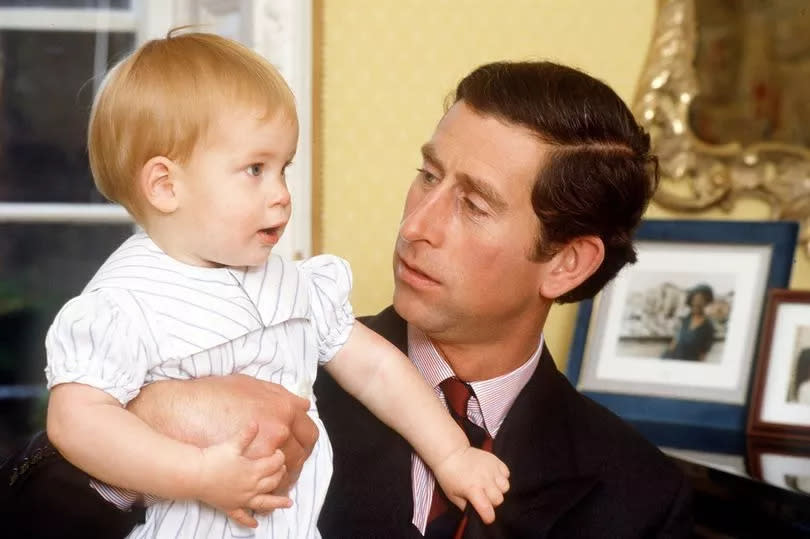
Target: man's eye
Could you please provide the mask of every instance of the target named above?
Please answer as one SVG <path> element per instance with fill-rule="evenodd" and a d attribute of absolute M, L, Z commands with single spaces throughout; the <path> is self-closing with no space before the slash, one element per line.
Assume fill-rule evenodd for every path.
<path fill-rule="evenodd" d="M 422 178 L 425 183 L 432 184 L 436 182 L 439 179 L 431 173 L 425 169 L 417 169 Z"/>
<path fill-rule="evenodd" d="M 257 163 L 249 165 L 246 169 L 246 171 L 249 175 L 258 177 L 262 174 L 263 170 L 263 166 L 264 165 Z"/>
<path fill-rule="evenodd" d="M 464 197 L 464 203 L 467 208 L 473 213 L 477 215 L 485 215 L 488 213 L 476 204 L 468 197 Z"/>

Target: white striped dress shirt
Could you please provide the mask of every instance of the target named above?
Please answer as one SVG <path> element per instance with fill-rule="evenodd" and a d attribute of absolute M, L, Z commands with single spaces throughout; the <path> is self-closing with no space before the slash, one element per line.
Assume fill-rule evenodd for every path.
<path fill-rule="evenodd" d="M 309 413 L 320 430 L 318 441 L 291 494 L 294 506 L 257 517 L 260 526 L 255 530 L 235 525 L 226 515 L 194 500 L 160 500 L 147 508 L 146 523 L 136 528 L 129 537 L 319 537 L 316 525 L 332 472 L 332 456 L 327 434 L 318 416 L 311 389 L 318 365 L 329 361 L 347 340 L 354 320 L 349 300 L 351 273 L 347 263 L 337 257 L 320 256 L 298 264 L 272 255 L 261 268 L 207 268 L 187 265 L 168 256 L 142 232 L 126 240 L 102 266 L 81 294 L 67 303 L 58 314 L 46 337 L 48 387 L 67 382 L 83 383 L 104 390 L 124 405 L 136 396 L 142 386 L 155 381 L 240 373 L 275 382 L 311 401 Z M 97 484 L 99 491 L 112 502 L 131 504 L 133 494 Z"/>
<path fill-rule="evenodd" d="M 537 366 L 543 345 L 543 338 L 541 334 L 537 349 L 526 362 L 516 369 L 497 378 L 469 383 L 474 393 L 468 404 L 468 418 L 476 425 L 485 429 L 494 440 L 506 415 L 520 392 L 532 376 Z M 434 389 L 439 399 L 447 406 L 439 384 L 446 379 L 455 376 L 454 372 L 425 334 L 413 326 L 408 324 L 408 355 L 423 377 Z M 412 453 L 412 482 L 414 511 L 412 523 L 424 534 L 435 484 L 433 475 L 422 459 L 416 453 Z"/>

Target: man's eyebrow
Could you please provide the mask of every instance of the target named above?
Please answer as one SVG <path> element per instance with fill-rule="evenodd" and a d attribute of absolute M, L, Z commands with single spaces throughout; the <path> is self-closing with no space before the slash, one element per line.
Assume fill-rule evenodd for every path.
<path fill-rule="evenodd" d="M 506 209 L 507 203 L 499 193 L 487 182 L 481 179 L 476 178 L 465 173 L 460 173 L 457 175 L 460 182 L 468 189 L 482 196 L 497 214 Z"/>
<path fill-rule="evenodd" d="M 438 157 L 434 146 L 429 142 L 421 146 L 421 153 L 424 160 L 430 164 L 438 169 L 440 174 L 444 175 L 444 168 L 441 162 Z"/>
<path fill-rule="evenodd" d="M 488 182 L 465 173 L 458 173 L 458 181 L 467 189 L 476 193 L 483 197 L 495 212 L 500 212 L 507 208 L 507 204 L 501 195 L 494 190 Z M 430 143 L 426 143 L 421 148 L 421 152 L 424 160 L 438 169 L 440 174 L 444 175 L 444 168 L 438 157 L 434 146 Z"/>

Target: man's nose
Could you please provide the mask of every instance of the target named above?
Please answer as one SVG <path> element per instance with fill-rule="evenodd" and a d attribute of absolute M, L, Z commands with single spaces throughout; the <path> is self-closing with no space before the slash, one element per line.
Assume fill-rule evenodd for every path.
<path fill-rule="evenodd" d="M 427 193 L 415 196 L 410 196 L 406 202 L 405 214 L 400 226 L 400 237 L 404 240 L 410 242 L 425 241 L 435 246 L 440 244 L 443 240 L 452 208 L 451 193 L 444 191 L 440 187 Z"/>

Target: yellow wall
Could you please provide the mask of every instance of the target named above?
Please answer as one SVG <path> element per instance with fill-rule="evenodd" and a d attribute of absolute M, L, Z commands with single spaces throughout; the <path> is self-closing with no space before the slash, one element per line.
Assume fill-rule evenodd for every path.
<path fill-rule="evenodd" d="M 391 254 L 405 193 L 420 162 L 418 149 L 429 137 L 442 112 L 443 100 L 462 76 L 481 63 L 503 59 L 516 60 L 546 58 L 582 68 L 608 83 L 630 103 L 646 54 L 655 16 L 655 3 L 651 0 L 503 0 L 418 0 L 396 1 L 364 0 L 321 0 L 315 4 L 320 46 L 315 51 L 320 91 L 316 99 L 319 176 L 320 221 L 316 225 L 320 250 L 340 255 L 351 261 L 355 277 L 354 304 L 357 314 L 371 314 L 389 304 L 392 290 Z M 545 332 L 552 352 L 562 366 L 566 359 L 574 323 L 575 306 L 555 306 Z M 794 283 L 810 289 L 810 268 L 805 257 L 794 271 Z M 765 217 L 764 209 L 751 204 L 738 208 L 733 218 Z M 663 218 L 665 212 L 652 208 L 649 215 Z"/>

